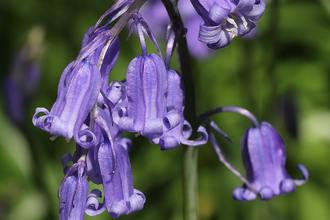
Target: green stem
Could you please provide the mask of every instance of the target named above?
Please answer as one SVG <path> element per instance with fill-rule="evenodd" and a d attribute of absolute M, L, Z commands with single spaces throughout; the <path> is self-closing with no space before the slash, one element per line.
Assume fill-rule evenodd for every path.
<path fill-rule="evenodd" d="M 198 220 L 198 202 L 197 198 L 198 186 L 198 172 L 197 168 L 198 158 L 198 148 L 190 146 L 183 146 L 183 153 L 182 174 L 183 180 L 182 178 L 183 188 L 183 220 Z"/>
<path fill-rule="evenodd" d="M 196 112 L 195 93 L 195 89 L 191 65 L 190 60 L 190 56 L 187 45 L 184 28 L 179 12 L 177 8 L 177 1 L 173 0 L 162 0 L 171 20 L 171 25 L 178 24 L 180 28 L 182 26 L 180 36 L 178 40 L 178 53 L 182 76 L 184 82 L 185 88 L 185 105 L 184 114 L 185 118 L 191 125 L 193 130 L 192 139 L 197 139 L 197 133 L 196 131 L 199 125 L 199 123 Z M 197 220 L 198 218 L 197 188 L 198 178 L 197 166 L 198 162 L 198 147 L 187 146 L 183 146 L 182 169 L 183 197 L 183 220 Z"/>

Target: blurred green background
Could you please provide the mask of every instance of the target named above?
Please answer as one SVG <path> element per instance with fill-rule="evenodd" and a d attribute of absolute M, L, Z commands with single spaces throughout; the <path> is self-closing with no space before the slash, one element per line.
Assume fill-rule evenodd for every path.
<path fill-rule="evenodd" d="M 252 40 L 236 39 L 227 47 L 219 51 L 207 60 L 194 60 L 193 66 L 197 90 L 197 107 L 199 114 L 214 107 L 229 105 L 241 106 L 253 112 L 259 120 L 269 122 L 279 131 L 286 143 L 287 155 L 287 169 L 293 178 L 301 178 L 301 173 L 295 166 L 300 163 L 305 165 L 310 173 L 310 180 L 291 194 L 278 196 L 269 201 L 254 201 L 242 203 L 233 200 L 230 193 L 243 183 L 219 162 L 210 144 L 199 147 L 199 212 L 201 220 L 230 219 L 250 220 L 272 219 L 326 220 L 330 219 L 330 40 L 330 2 L 326 0 L 267 0 L 265 13 L 258 24 L 258 35 Z M 63 177 L 60 157 L 68 151 L 75 152 L 74 140 L 68 145 L 62 137 L 50 142 L 48 133 L 32 126 L 31 119 L 36 107 L 45 107 L 49 110 L 56 99 L 57 84 L 61 74 L 66 65 L 77 57 L 84 32 L 111 6 L 112 1 L 100 0 L 89 1 L 85 0 L 0 0 L 0 65 L 2 93 L 4 77 L 12 70 L 12 60 L 15 52 L 24 46 L 31 30 L 38 30 L 45 33 L 40 61 L 43 74 L 36 94 L 26 104 L 24 123 L 19 127 L 13 124 L 6 111 L 6 102 L 3 95 L 0 100 L 0 219 L 13 220 L 22 219 L 27 220 L 58 219 L 58 205 L 57 191 Z M 182 220 L 181 169 L 181 147 L 162 153 L 157 145 L 151 145 L 144 137 L 132 138 L 134 146 L 130 154 L 135 187 L 143 192 L 147 199 L 143 210 L 119 218 L 128 219 L 163 220 L 167 219 Z M 243 133 L 251 124 L 245 117 L 231 113 L 224 113 L 212 117 L 234 141 L 233 145 L 218 136 L 219 143 L 230 161 L 244 174 L 244 171 L 240 157 L 240 140 Z M 141 50 L 137 37 L 133 36 L 127 41 L 128 30 L 120 33 L 121 43 L 121 50 L 118 62 L 110 76 L 110 80 L 122 80 L 125 76 L 127 65 Z M 297 130 L 293 130 L 295 123 L 284 119 L 290 109 L 295 112 Z M 105 212 L 95 218 L 86 215 L 85 219 L 111 219 L 109 213 Z M 165 44 L 161 43 L 163 53 Z"/>

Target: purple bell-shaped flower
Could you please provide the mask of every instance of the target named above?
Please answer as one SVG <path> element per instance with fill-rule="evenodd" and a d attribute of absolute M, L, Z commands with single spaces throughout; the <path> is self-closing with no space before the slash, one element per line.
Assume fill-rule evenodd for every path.
<path fill-rule="evenodd" d="M 91 195 L 89 195 L 87 202 L 86 213 L 93 216 L 98 214 L 107 209 L 112 217 L 117 218 L 122 215 L 141 210 L 143 208 L 145 201 L 145 197 L 143 193 L 136 189 L 134 189 L 133 180 L 128 152 L 121 142 L 117 141 L 113 136 L 114 128 L 109 128 L 109 120 L 105 119 L 99 114 L 95 119 L 96 125 L 101 129 L 103 136 L 103 141 L 95 147 L 94 156 L 95 160 L 94 165 L 97 169 L 103 185 L 104 193 L 104 201 L 100 204 L 96 198 L 97 197 L 102 197 L 100 191 L 96 190 L 92 191 Z M 97 179 L 95 174 L 92 180 L 93 181 Z"/>
<path fill-rule="evenodd" d="M 142 51 L 142 55 L 139 55 L 132 60 L 128 66 L 126 78 L 127 88 L 127 97 L 128 101 L 126 113 L 120 119 L 118 123 L 120 129 L 124 131 L 137 132 L 141 132 L 141 135 L 146 137 L 151 140 L 158 137 L 163 134 L 164 127 L 168 121 L 172 121 L 172 119 L 167 120 L 166 115 L 166 94 L 168 86 L 167 71 L 158 45 L 148 26 L 143 19 L 140 14 L 133 14 L 134 23 L 137 27 L 141 43 Z M 146 47 L 143 31 L 145 32 L 155 45 L 158 51 L 158 55 L 154 53 L 148 55 Z M 178 119 L 179 115 L 175 115 Z"/>
<path fill-rule="evenodd" d="M 226 106 L 222 107 L 216 108 L 199 115 L 199 119 L 207 124 L 207 132 L 209 133 L 210 141 L 212 145 L 219 157 L 220 161 L 244 182 L 243 187 L 235 189 L 232 194 L 234 199 L 242 202 L 246 201 L 253 200 L 260 196 L 262 200 L 268 200 L 278 195 L 289 193 L 295 190 L 295 186 L 304 184 L 308 178 L 308 170 L 302 165 L 298 165 L 298 167 L 302 172 L 304 177 L 299 180 L 292 180 L 285 167 L 286 158 L 285 145 L 283 140 L 279 134 L 269 123 L 265 122 L 259 123 L 255 116 L 247 110 L 239 107 L 231 106 Z M 220 148 L 211 128 L 215 130 L 230 141 L 232 141 L 209 117 L 219 112 L 235 112 L 245 116 L 251 120 L 255 127 L 248 128 L 242 139 L 241 146 L 242 158 L 246 173 L 246 178 L 228 161 Z"/>
<path fill-rule="evenodd" d="M 152 142 L 160 145 L 161 150 L 166 150 L 173 149 L 177 147 L 182 143 L 186 145 L 193 146 L 198 146 L 207 143 L 208 135 L 204 127 L 200 126 L 196 131 L 202 133 L 202 137 L 195 140 L 188 140 L 192 133 L 192 129 L 190 125 L 184 118 L 184 113 L 183 115 L 184 107 L 184 100 L 183 83 L 181 75 L 175 70 L 171 69 L 167 71 L 168 81 L 168 87 L 166 95 L 166 102 L 167 106 L 166 115 L 164 122 L 165 127 L 162 135 L 153 139 L 152 138 Z"/>
<path fill-rule="evenodd" d="M 241 147 L 244 166 L 247 174 L 247 179 L 250 183 L 250 184 L 263 200 L 268 200 L 280 194 L 286 194 L 294 191 L 296 185 L 300 185 L 306 182 L 308 178 L 308 170 L 302 165 L 298 165 L 298 168 L 302 171 L 304 178 L 300 180 L 292 180 L 292 179 L 285 168 L 286 157 L 285 146 L 284 142 L 278 132 L 267 122 L 262 122 L 259 126 L 250 128 L 246 131 L 242 139 Z M 245 185 L 241 188 L 238 188 L 233 191 L 233 198 L 240 201 L 246 201 L 255 199 L 258 195 Z"/>
<path fill-rule="evenodd" d="M 149 54 L 146 56 L 138 56 L 132 60 L 128 68 L 127 75 L 127 95 L 128 99 L 127 116 L 120 119 L 119 124 L 120 129 L 133 132 L 141 132 L 142 135 L 151 139 L 152 138 L 163 133 L 163 121 L 166 109 L 166 96 L 165 96 L 167 89 L 167 73 L 162 59 L 157 54 Z"/>
<path fill-rule="evenodd" d="M 192 3 L 199 15 L 203 18 L 204 22 L 200 25 L 199 38 L 200 41 L 206 44 L 213 49 L 218 49 L 227 46 L 233 39 L 236 36 L 240 37 L 250 32 L 255 26 L 254 22 L 260 18 L 264 12 L 265 8 L 265 3 L 261 0 L 208 0 L 204 1 L 198 0 L 191 0 Z"/>
<path fill-rule="evenodd" d="M 37 127 L 42 129 L 48 132 L 52 135 L 62 136 L 70 140 L 74 136 L 76 142 L 83 147 L 90 147 L 95 141 L 95 135 L 91 132 L 83 128 L 84 121 L 95 104 L 101 88 L 101 76 L 98 68 L 88 62 L 82 61 L 71 70 L 72 63 L 68 65 L 62 74 L 58 88 L 58 96 L 50 112 L 44 108 L 37 108 L 33 118 L 33 124 Z M 92 141 L 87 143 L 80 138 L 85 135 L 90 136 Z M 45 113 L 46 115 L 38 117 L 39 112 Z"/>
<path fill-rule="evenodd" d="M 197 139 L 193 140 L 188 140 L 192 133 L 192 129 L 190 125 L 184 118 L 184 106 L 185 102 L 184 89 L 184 85 L 182 77 L 180 73 L 174 69 L 170 69 L 170 64 L 172 55 L 176 44 L 177 37 L 175 29 L 180 28 L 176 25 L 171 27 L 169 30 L 168 40 L 167 44 L 165 60 L 165 64 L 167 71 L 167 79 L 168 85 L 166 93 L 166 109 L 165 116 L 163 120 L 163 134 L 159 136 L 155 136 L 152 140 L 151 138 L 152 143 L 160 145 L 161 150 L 167 150 L 172 149 L 178 147 L 182 143 L 186 145 L 193 146 L 198 146 L 207 143 L 208 135 L 204 127 L 201 126 L 196 130 L 203 133 L 201 137 Z"/>
<path fill-rule="evenodd" d="M 146 199 L 143 193 L 133 187 L 133 180 L 129 158 L 127 150 L 118 142 L 115 142 L 116 158 L 112 153 L 111 147 L 108 142 L 105 142 L 100 145 L 98 157 L 101 173 L 103 180 L 103 185 L 105 201 L 106 208 L 112 217 L 117 218 L 124 214 L 128 214 L 132 212 L 141 210 L 143 207 Z M 118 165 L 116 171 L 113 162 L 117 159 Z M 111 173 L 114 171 L 112 175 Z"/>
<path fill-rule="evenodd" d="M 67 168 L 67 172 L 61 185 L 58 193 L 60 201 L 59 206 L 59 220 L 83 220 L 84 218 L 85 209 L 88 195 L 89 187 L 88 182 L 86 178 L 86 167 L 84 157 L 81 157 L 84 159 L 79 159 L 77 163 L 75 163 L 71 168 Z M 73 160 L 72 156 L 68 153 L 62 157 L 63 164 L 65 167 L 67 163 Z"/>

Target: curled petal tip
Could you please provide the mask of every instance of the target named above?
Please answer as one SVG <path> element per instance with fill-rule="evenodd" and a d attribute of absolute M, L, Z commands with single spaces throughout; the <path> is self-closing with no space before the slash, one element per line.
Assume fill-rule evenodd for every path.
<path fill-rule="evenodd" d="M 162 151 L 166 150 L 173 149 L 180 145 L 180 142 L 173 136 L 164 136 L 166 137 L 161 137 L 159 141 L 160 146 Z"/>
<path fill-rule="evenodd" d="M 88 194 L 86 205 L 85 213 L 90 216 L 94 216 L 100 214 L 104 211 L 106 210 L 105 203 L 99 203 L 98 199 L 95 197 L 101 198 L 102 196 L 102 195 L 101 191 L 97 190 L 98 189 L 93 189 L 89 195 Z"/>
<path fill-rule="evenodd" d="M 309 176 L 308 169 L 307 171 L 306 167 L 300 164 L 296 167 L 302 171 L 304 177 L 298 180 L 294 180 L 295 185 L 298 186 L 299 186 L 303 184 L 308 180 Z"/>
<path fill-rule="evenodd" d="M 265 186 L 261 188 L 259 192 L 261 200 L 269 200 L 273 198 L 275 196 L 273 191 L 272 188 Z"/>
<path fill-rule="evenodd" d="M 281 181 L 280 186 L 280 192 L 285 194 L 293 192 L 295 189 L 295 184 L 293 180 L 288 178 L 289 179 L 285 179 Z"/>
<path fill-rule="evenodd" d="M 243 202 L 244 202 L 256 199 L 257 198 L 257 194 L 256 194 L 252 191 L 250 189 L 240 188 L 236 188 L 232 193 L 233 198 L 238 201 Z"/>
<path fill-rule="evenodd" d="M 206 143 L 208 139 L 208 134 L 206 130 L 203 126 L 199 126 L 199 129 L 198 127 L 197 132 L 201 132 L 202 134 L 202 136 L 194 140 L 190 140 L 186 139 L 183 137 L 181 139 L 181 143 L 185 145 L 192 146 L 198 146 L 206 144 Z"/>

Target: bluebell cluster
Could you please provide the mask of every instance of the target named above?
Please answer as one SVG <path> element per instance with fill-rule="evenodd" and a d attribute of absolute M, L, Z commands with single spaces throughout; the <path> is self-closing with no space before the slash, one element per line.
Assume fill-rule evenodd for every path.
<path fill-rule="evenodd" d="M 178 31 L 183 31 L 172 23 L 167 32 L 167 44 L 165 58 L 151 29 L 138 10 L 145 1 L 130 1 L 120 0 L 102 15 L 96 24 L 87 30 L 82 41 L 81 50 L 76 60 L 70 63 L 62 73 L 58 87 L 57 98 L 49 112 L 46 108 L 37 108 L 33 117 L 33 125 L 50 133 L 53 140 L 58 136 L 62 136 L 69 140 L 73 138 L 76 143 L 75 155 L 68 153 L 61 158 L 65 175 L 58 192 L 60 208 L 60 219 L 83 219 L 85 213 L 92 216 L 97 215 L 106 210 L 115 218 L 142 209 L 146 200 L 145 195 L 134 187 L 129 155 L 132 144 L 131 140 L 123 137 L 123 132 L 131 132 L 149 139 L 152 144 L 159 144 L 161 150 L 173 149 L 181 145 L 196 146 L 204 145 L 209 139 L 221 161 L 243 180 L 244 186 L 233 191 L 233 198 L 242 201 L 252 200 L 259 196 L 263 199 L 269 199 L 279 194 L 292 192 L 296 185 L 300 185 L 308 179 L 308 171 L 301 165 L 299 166 L 305 177 L 301 180 L 292 180 L 284 167 L 286 158 L 284 143 L 277 131 L 269 124 L 262 121 L 260 125 L 253 115 L 246 110 L 236 107 L 226 107 L 209 111 L 199 116 L 201 126 L 195 131 L 185 117 L 185 98 L 191 94 L 185 94 L 185 83 L 179 71 L 170 68 L 171 59 L 179 37 Z M 203 20 L 199 30 L 199 40 L 214 50 L 227 46 L 235 36 L 241 36 L 247 33 L 255 26 L 254 21 L 258 20 L 264 12 L 265 6 L 264 1 L 246 0 L 211 0 L 205 1 L 191 0 L 192 4 Z M 223 111 L 232 111 L 246 116 L 252 120 L 254 127 L 247 130 L 242 141 L 242 156 L 247 175 L 247 179 L 238 173 L 235 168 L 228 163 L 221 151 L 213 134 L 213 129 L 229 139 L 209 117 Z M 117 37 L 119 33 L 131 19 L 133 21 L 130 26 L 130 32 L 136 29 L 140 40 L 142 53 L 138 55 L 129 63 L 125 80 L 109 82 L 109 76 L 116 63 L 120 50 L 120 43 Z M 101 191 L 97 189 L 90 190 L 88 181 L 103 185 L 103 202 L 98 202 L 102 195 Z M 157 53 L 148 53 L 145 37 L 148 37 L 156 48 Z M 201 133 L 200 138 L 193 140 L 189 139 L 193 132 Z M 112 26 L 113 21 L 120 19 Z M 67 165 L 73 161 L 72 167 Z"/>

